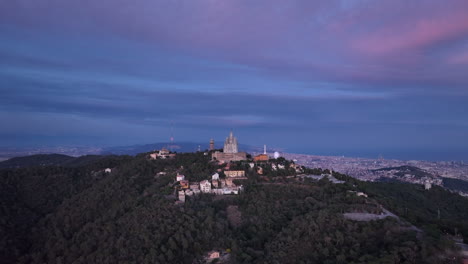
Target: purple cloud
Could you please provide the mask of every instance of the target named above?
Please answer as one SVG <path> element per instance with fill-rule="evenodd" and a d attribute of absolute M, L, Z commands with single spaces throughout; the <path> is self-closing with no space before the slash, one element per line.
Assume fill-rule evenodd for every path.
<path fill-rule="evenodd" d="M 404 141 L 409 144 L 412 138 L 423 145 L 432 135 L 453 145 L 468 130 L 465 120 L 468 102 L 468 2 L 463 0 L 438 1 L 434 0 L 405 1 L 401 0 L 322 0 L 318 1 L 248 0 L 134 0 L 67 1 L 59 0 L 17 0 L 0 2 L 0 88 L 3 113 L 16 112 L 26 121 L 28 114 L 41 113 L 41 118 L 46 120 L 48 114 L 78 115 L 90 119 L 118 119 L 117 124 L 139 125 L 152 127 L 151 122 L 167 123 L 174 118 L 182 120 L 180 124 L 192 129 L 196 126 L 214 128 L 241 127 L 254 132 L 262 128 L 287 136 L 287 128 L 308 130 L 314 127 L 351 131 L 352 135 L 340 134 L 346 139 L 367 140 L 379 131 L 392 144 L 397 141 L 392 137 L 407 126 L 415 128 Z M 440 132 L 444 126 L 451 126 L 456 132 Z M 308 137 L 301 131 L 302 141 Z M 418 131 L 427 135 L 416 137 Z M 377 138 L 367 145 L 377 144 Z M 168 110 L 162 115 L 160 108 Z"/>

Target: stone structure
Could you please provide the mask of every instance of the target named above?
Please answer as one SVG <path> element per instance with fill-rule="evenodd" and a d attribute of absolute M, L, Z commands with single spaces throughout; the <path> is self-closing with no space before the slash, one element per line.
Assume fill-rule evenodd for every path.
<path fill-rule="evenodd" d="M 244 152 L 238 152 L 238 144 L 236 136 L 235 138 L 234 136 L 232 131 L 231 130 L 229 137 L 226 138 L 224 145 L 223 152 L 216 151 L 216 152 L 212 154 L 212 158 L 213 160 L 217 160 L 221 162 L 226 162 L 235 161 L 246 160 L 246 153 Z"/>
<path fill-rule="evenodd" d="M 237 138 L 233 136 L 233 132 L 231 131 L 229 136 L 225 141 L 223 151 L 225 153 L 238 153 L 238 145 Z"/>
<path fill-rule="evenodd" d="M 234 170 L 230 171 L 224 171 L 224 173 L 228 178 L 235 177 L 245 177 L 245 171 L 241 170 Z"/>
<path fill-rule="evenodd" d="M 215 146 L 214 145 L 214 139 L 210 139 L 209 148 L 210 151 L 214 150 Z"/>

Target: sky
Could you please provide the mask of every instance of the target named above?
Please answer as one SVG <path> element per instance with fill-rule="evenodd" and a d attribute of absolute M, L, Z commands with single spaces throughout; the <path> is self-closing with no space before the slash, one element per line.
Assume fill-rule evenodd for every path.
<path fill-rule="evenodd" d="M 241 143 L 256 146 L 265 144 L 291 152 L 324 155 L 339 155 L 440 160 L 468 160 L 468 0 L 315 0 L 66 0 L 0 0 L 0 146 L 80 145 L 93 146 L 120 146 L 168 141 L 172 133 L 176 141 L 208 142 L 211 137 L 220 143 L 232 129 Z"/>

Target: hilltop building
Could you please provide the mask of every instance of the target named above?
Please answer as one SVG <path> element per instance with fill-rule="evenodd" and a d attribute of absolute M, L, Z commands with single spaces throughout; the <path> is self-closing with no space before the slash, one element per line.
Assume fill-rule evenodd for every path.
<path fill-rule="evenodd" d="M 214 143 L 214 139 L 210 139 L 209 148 L 210 152 L 211 151 L 215 149 Z"/>
<path fill-rule="evenodd" d="M 227 162 L 234 161 L 247 160 L 246 156 L 247 156 L 245 152 L 238 152 L 238 142 L 236 137 L 234 137 L 233 133 L 231 130 L 229 137 L 226 138 L 224 145 L 223 152 L 221 152 L 217 151 L 212 154 L 212 159 L 221 162 Z"/>
<path fill-rule="evenodd" d="M 152 160 L 159 159 L 170 159 L 175 158 L 176 154 L 174 153 L 170 153 L 170 151 L 163 147 L 160 151 L 155 151 L 157 152 L 152 153 L 149 155 L 150 159 L 154 159 Z"/>

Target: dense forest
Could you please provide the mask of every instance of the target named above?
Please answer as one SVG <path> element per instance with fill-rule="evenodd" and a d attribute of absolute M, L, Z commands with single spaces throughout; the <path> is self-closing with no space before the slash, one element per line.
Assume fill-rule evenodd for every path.
<path fill-rule="evenodd" d="M 426 192 L 418 186 L 407 184 L 362 182 L 340 174 L 333 175 L 347 183 L 334 184 L 325 178 L 318 181 L 297 177 L 286 177 L 291 171 L 270 171 L 265 167 L 266 176 L 257 175 L 246 163 L 240 162 L 230 165 L 231 169 L 246 169 L 248 180 L 243 180 L 244 190 L 240 195 L 215 196 L 207 193 L 187 198 L 186 204 L 176 205 L 174 191 L 176 173 L 184 174 L 191 182 L 204 179 L 225 166 L 210 162 L 209 155 L 200 152 L 178 154 L 173 160 L 149 160 L 144 153 L 135 157 L 115 156 L 89 160 L 75 166 L 41 166 L 0 170 L 0 263 L 203 263 L 203 257 L 209 250 L 217 250 L 229 257 L 223 260 L 230 263 L 459 263 L 453 243 L 446 234 L 462 234 L 467 238 L 468 200 L 437 187 Z M 347 220 L 342 213 L 353 212 L 381 213 L 381 205 L 400 216 L 401 220 L 389 217 L 381 220 L 362 222 Z M 370 198 L 356 196 L 355 191 L 365 191 Z M 323 174 L 321 169 L 307 169 L 308 173 Z M 112 168 L 112 173 L 105 173 L 104 168 Z M 280 160 L 274 162 L 285 163 L 290 161 Z M 421 228 L 415 230 L 411 225 Z"/>
<path fill-rule="evenodd" d="M 442 178 L 444 187 L 456 191 L 460 191 L 466 193 L 468 193 L 468 181 L 460 180 L 461 179 L 447 178 Z"/>

